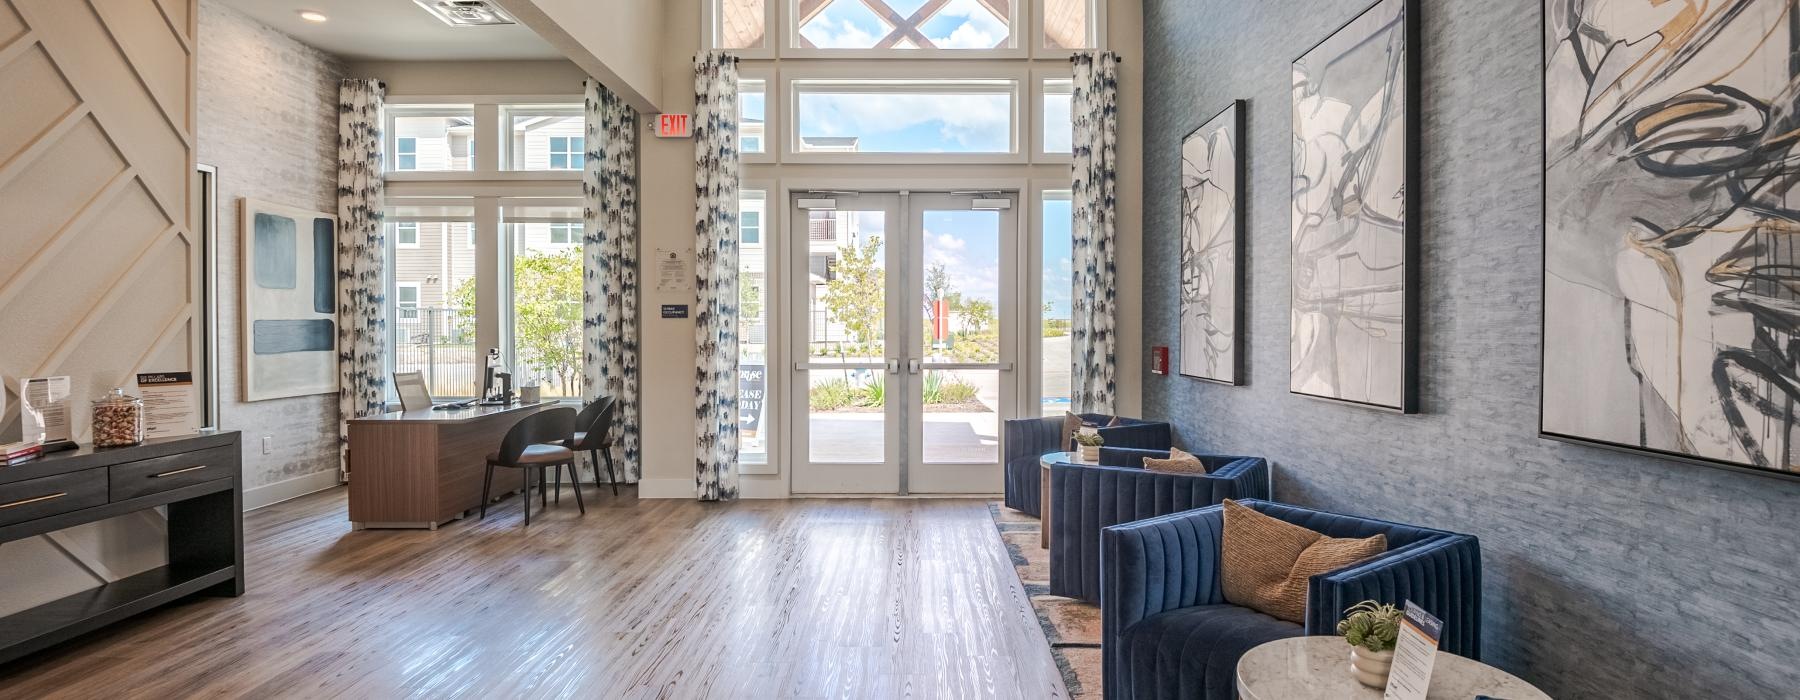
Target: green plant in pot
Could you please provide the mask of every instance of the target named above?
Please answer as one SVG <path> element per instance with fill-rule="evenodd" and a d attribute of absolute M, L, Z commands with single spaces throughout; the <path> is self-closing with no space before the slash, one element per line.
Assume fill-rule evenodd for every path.
<path fill-rule="evenodd" d="M 1394 605 L 1367 600 L 1346 609 L 1346 617 L 1337 624 L 1337 631 L 1351 646 L 1351 668 L 1353 676 L 1363 685 L 1373 688 L 1385 688 L 1392 662 L 1400 625 L 1405 613 Z"/>
<path fill-rule="evenodd" d="M 1085 429 L 1075 433 L 1072 438 L 1077 445 L 1082 461 L 1097 462 L 1099 457 L 1099 449 L 1104 443 L 1102 436 L 1096 431 Z"/>

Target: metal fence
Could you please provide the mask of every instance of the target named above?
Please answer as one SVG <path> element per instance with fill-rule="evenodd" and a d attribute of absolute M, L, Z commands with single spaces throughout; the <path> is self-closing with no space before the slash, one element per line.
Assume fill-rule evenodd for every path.
<path fill-rule="evenodd" d="M 395 320 L 395 372 L 423 371 L 432 394 L 441 397 L 458 397 L 473 396 L 479 391 L 484 355 L 477 350 L 474 337 L 474 314 L 459 309 L 443 308 L 401 308 Z"/>

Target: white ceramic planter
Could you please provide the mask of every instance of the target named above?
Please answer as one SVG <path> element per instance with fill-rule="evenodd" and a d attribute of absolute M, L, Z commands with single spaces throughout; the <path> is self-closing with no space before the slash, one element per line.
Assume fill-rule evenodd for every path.
<path fill-rule="evenodd" d="M 1381 689 L 1386 687 L 1394 655 L 1393 650 L 1376 652 L 1357 646 L 1351 646 L 1351 674 L 1362 684 L 1372 688 Z"/>

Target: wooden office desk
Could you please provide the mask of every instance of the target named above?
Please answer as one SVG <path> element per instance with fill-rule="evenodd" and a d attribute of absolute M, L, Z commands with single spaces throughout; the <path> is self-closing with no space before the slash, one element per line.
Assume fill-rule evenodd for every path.
<path fill-rule="evenodd" d="M 558 405 L 552 401 L 528 405 L 478 406 L 460 410 L 396 412 L 348 421 L 350 473 L 348 516 L 354 528 L 437 528 L 440 524 L 459 518 L 480 505 L 487 454 L 498 449 L 505 434 L 519 420 L 535 412 Z M 523 489 L 521 469 L 496 469 L 492 493 L 503 494 Z"/>

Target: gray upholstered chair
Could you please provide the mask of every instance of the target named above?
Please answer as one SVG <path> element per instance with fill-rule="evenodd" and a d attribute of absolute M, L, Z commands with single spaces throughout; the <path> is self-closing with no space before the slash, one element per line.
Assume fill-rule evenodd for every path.
<path fill-rule="evenodd" d="M 574 470 L 574 453 L 567 445 L 573 442 L 576 412 L 573 408 L 553 408 L 535 413 L 520 420 L 509 430 L 498 449 L 487 456 L 480 515 L 484 520 L 491 493 L 492 478 L 495 467 L 519 468 L 524 472 L 524 488 L 521 501 L 524 508 L 524 525 L 529 526 L 531 488 L 535 471 L 543 505 L 547 507 L 548 503 L 545 475 L 545 468 L 568 469 L 572 482 L 578 478 Z M 577 486 L 575 496 L 581 512 L 586 512 Z"/>

